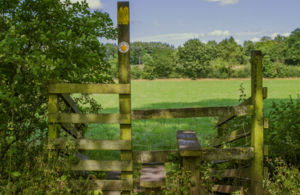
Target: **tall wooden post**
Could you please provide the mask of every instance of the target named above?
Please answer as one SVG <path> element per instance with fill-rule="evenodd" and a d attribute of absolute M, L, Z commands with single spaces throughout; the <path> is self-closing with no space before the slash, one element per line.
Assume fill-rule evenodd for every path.
<path fill-rule="evenodd" d="M 263 93 L 262 88 L 263 84 L 262 77 L 262 52 L 259 50 L 253 50 L 251 57 L 251 103 L 254 107 L 254 113 L 252 117 L 251 124 L 251 146 L 254 147 L 254 151 L 255 155 L 251 162 L 251 195 L 263 195 Z"/>
<path fill-rule="evenodd" d="M 58 95 L 56 94 L 49 94 L 49 96 L 48 109 L 49 113 L 57 113 L 58 111 Z M 60 134 L 59 135 L 59 130 L 57 126 L 57 124 L 49 123 L 48 136 L 49 139 L 59 138 Z M 55 80 L 53 80 L 49 82 L 52 83 L 56 83 L 59 81 Z M 53 157 L 50 153 L 49 156 L 49 157 Z"/>
<path fill-rule="evenodd" d="M 119 78 L 119 84 L 131 84 L 130 71 L 130 44 L 129 21 L 129 1 L 126 2 L 118 2 L 117 6 L 118 20 L 118 56 Z M 119 102 L 120 114 L 131 114 L 131 93 L 129 94 L 119 94 Z M 120 140 L 132 140 L 132 133 L 131 124 L 120 124 Z M 132 160 L 132 150 L 126 151 L 121 149 L 121 160 Z M 128 171 L 121 171 L 121 179 L 128 179 L 133 180 L 133 173 Z M 130 194 L 130 191 L 123 191 L 122 194 Z"/>

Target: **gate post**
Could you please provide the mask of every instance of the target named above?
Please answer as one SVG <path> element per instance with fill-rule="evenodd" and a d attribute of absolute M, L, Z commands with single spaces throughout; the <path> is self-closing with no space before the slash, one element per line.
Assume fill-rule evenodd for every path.
<path fill-rule="evenodd" d="M 254 112 L 251 119 L 251 146 L 254 147 L 254 157 L 251 161 L 251 195 L 263 195 L 263 96 L 262 85 L 263 81 L 262 76 L 262 52 L 259 50 L 253 50 L 251 57 L 251 103 L 254 107 Z"/>
<path fill-rule="evenodd" d="M 125 2 L 118 2 L 117 7 L 118 19 L 117 17 L 118 23 L 118 58 L 119 84 L 131 84 L 130 71 L 130 45 L 129 22 L 129 1 Z M 120 114 L 131 114 L 131 91 L 130 94 L 119 94 L 119 104 Z M 132 140 L 132 135 L 131 118 L 130 120 L 130 124 L 120 124 L 120 140 Z M 121 160 L 123 161 L 128 160 L 132 161 L 132 150 L 121 150 Z M 133 180 L 133 175 L 132 171 L 121 171 L 121 179 L 124 180 L 124 179 Z M 122 191 L 122 194 L 131 194 L 131 191 Z"/>
<path fill-rule="evenodd" d="M 56 94 L 49 94 L 48 97 L 49 97 L 48 108 L 48 112 L 51 113 L 57 113 L 58 111 L 58 95 Z M 48 139 L 56 139 L 60 137 L 59 131 L 59 127 L 58 129 L 57 124 L 54 124 L 49 122 L 48 125 L 49 125 L 48 132 Z M 59 81 L 55 79 L 51 81 L 49 82 L 51 83 L 56 83 Z M 49 153 L 49 158 L 53 158 L 54 157 L 53 154 Z"/>

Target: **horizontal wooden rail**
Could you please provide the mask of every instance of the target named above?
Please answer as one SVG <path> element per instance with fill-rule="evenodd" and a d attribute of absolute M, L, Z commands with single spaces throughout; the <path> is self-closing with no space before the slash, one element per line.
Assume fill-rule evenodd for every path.
<path fill-rule="evenodd" d="M 79 181 L 74 179 L 69 182 L 75 190 L 99 190 L 97 189 L 105 190 L 118 191 L 118 190 L 122 191 L 123 190 L 129 190 L 129 191 L 133 190 L 133 180 L 89 180 L 88 182 L 88 186 L 86 183 L 85 188 L 81 181 Z M 108 192 L 104 192 L 104 194 L 109 194 Z"/>
<path fill-rule="evenodd" d="M 243 169 L 226 169 L 224 173 L 223 173 L 219 170 L 213 170 L 212 175 L 213 173 L 213 177 L 217 175 L 219 173 L 221 173 L 220 177 L 233 177 L 246 178 L 250 178 L 251 176 L 251 168 L 247 168 Z M 264 167 L 264 178 L 268 178 L 268 167 Z"/>
<path fill-rule="evenodd" d="M 68 164 L 64 159 L 59 165 L 59 167 L 63 167 L 66 166 L 62 163 L 65 162 L 67 166 L 70 166 L 71 170 L 74 171 L 132 171 L 132 161 L 126 161 L 108 160 L 104 161 L 94 160 L 80 160 L 78 164 Z"/>
<path fill-rule="evenodd" d="M 131 124 L 130 117 L 132 116 L 129 114 L 87 114 L 67 113 L 49 113 L 48 115 L 48 119 L 49 123 L 92 123 L 111 124 Z"/>
<path fill-rule="evenodd" d="M 236 147 L 234 148 L 221 148 L 205 149 L 201 149 L 202 155 L 201 153 L 200 160 L 203 161 L 210 161 L 229 160 L 249 160 L 253 158 L 254 156 L 254 148 L 252 147 Z"/>
<path fill-rule="evenodd" d="M 130 84 L 69 84 L 57 83 L 53 83 L 48 85 L 48 93 L 51 94 L 69 93 L 67 94 L 74 93 L 84 93 L 103 94 L 130 94 Z"/>
<path fill-rule="evenodd" d="M 132 140 L 106 140 L 86 139 L 77 139 L 75 140 L 69 140 L 69 142 L 72 144 L 76 145 L 76 148 L 80 150 L 132 150 Z M 66 149 L 66 144 L 68 140 L 59 139 L 48 139 L 48 149 Z"/>
<path fill-rule="evenodd" d="M 232 119 L 237 116 L 232 115 L 230 116 L 223 116 L 219 118 L 218 123 L 217 125 L 219 126 Z M 249 97 L 249 98 L 240 104 L 238 105 L 241 106 L 251 105 L 251 97 Z M 266 99 L 268 95 L 267 91 L 267 87 L 263 87 L 263 99 Z"/>
<path fill-rule="evenodd" d="M 179 155 L 179 154 L 178 150 L 169 150 L 167 151 L 133 151 L 133 161 L 136 161 L 140 163 L 147 163 L 156 162 L 161 163 L 168 162 L 170 161 L 168 157 L 172 154 L 170 153 L 175 153 Z"/>
<path fill-rule="evenodd" d="M 223 144 L 223 142 L 228 143 L 229 143 L 238 139 L 243 138 L 246 136 L 252 135 L 251 134 L 251 125 L 249 125 L 243 128 L 243 126 L 241 129 L 234 131 L 231 133 L 225 136 L 219 138 L 214 141 L 213 146 L 215 147 L 219 146 Z"/>
<path fill-rule="evenodd" d="M 253 113 L 253 107 L 252 105 L 249 105 L 245 106 L 239 106 L 217 107 L 206 107 L 190 108 L 186 108 L 164 109 L 159 109 L 137 110 L 132 110 L 132 120 L 151 119 L 159 119 L 178 118 L 182 118 L 203 117 L 226 116 L 230 116 L 232 115 L 237 116 L 252 115 Z"/>
<path fill-rule="evenodd" d="M 251 168 L 247 168 L 243 169 L 229 169 L 225 170 L 225 172 L 221 174 L 221 177 L 236 177 L 247 178 L 251 176 Z M 216 176 L 219 172 L 220 174 L 220 170 L 215 170 L 212 172 L 213 176 Z"/>
<path fill-rule="evenodd" d="M 250 194 L 250 188 L 246 187 L 239 186 L 235 186 L 221 185 L 214 185 L 214 190 L 212 191 L 222 193 L 232 194 L 234 192 L 238 191 L 242 191 L 242 194 L 246 195 Z"/>

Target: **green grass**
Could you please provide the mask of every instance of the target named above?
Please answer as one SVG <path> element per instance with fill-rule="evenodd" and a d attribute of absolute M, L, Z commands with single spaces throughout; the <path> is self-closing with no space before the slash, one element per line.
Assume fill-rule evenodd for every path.
<path fill-rule="evenodd" d="M 154 109 L 173 108 L 204 107 L 233 106 L 240 104 L 238 101 L 240 93 L 239 89 L 242 82 L 245 89 L 246 98 L 251 96 L 250 80 L 225 80 L 211 81 L 199 80 L 197 81 L 132 81 L 132 109 Z M 147 120 L 133 121 L 132 128 L 133 150 L 168 150 L 177 148 L 176 135 L 176 130 L 194 130 L 201 144 L 204 145 L 206 137 L 216 134 L 216 130 L 212 130 L 212 118 L 172 119 Z M 277 102 L 289 100 L 289 94 L 295 100 L 300 92 L 300 80 L 263 80 L 263 86 L 268 88 L 268 97 L 264 102 L 264 116 L 268 115 L 273 101 Z M 86 135 L 86 139 L 119 139 L 120 136 L 119 125 L 103 125 L 97 124 L 91 126 L 90 130 Z M 119 113 L 119 108 L 118 95 L 96 94 L 93 96 L 102 106 L 104 109 L 99 113 Z M 86 154 L 93 159 L 111 160 L 120 158 L 120 151 L 87 151 Z"/>

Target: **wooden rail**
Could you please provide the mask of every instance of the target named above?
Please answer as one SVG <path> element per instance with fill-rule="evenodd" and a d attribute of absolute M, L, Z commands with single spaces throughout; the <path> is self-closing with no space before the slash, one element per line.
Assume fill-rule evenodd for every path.
<path fill-rule="evenodd" d="M 132 113 L 132 120 L 151 119 L 160 119 L 179 118 L 183 118 L 204 117 L 225 116 L 239 116 L 252 115 L 253 113 L 253 106 L 251 105 L 248 105 L 244 106 L 238 106 L 216 107 L 209 107 L 187 108 L 165 109 L 133 110 Z"/>

